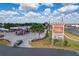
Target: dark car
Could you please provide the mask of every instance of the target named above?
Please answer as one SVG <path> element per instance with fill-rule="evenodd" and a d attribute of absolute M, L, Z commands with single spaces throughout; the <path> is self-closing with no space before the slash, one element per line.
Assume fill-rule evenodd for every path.
<path fill-rule="evenodd" d="M 17 40 L 17 41 L 14 45 L 14 47 L 18 47 L 19 45 L 23 43 L 23 41 L 21 40 Z"/>

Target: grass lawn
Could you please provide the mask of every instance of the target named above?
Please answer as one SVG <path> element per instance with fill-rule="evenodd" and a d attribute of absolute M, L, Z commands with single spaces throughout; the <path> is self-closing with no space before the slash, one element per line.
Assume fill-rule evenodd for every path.
<path fill-rule="evenodd" d="M 0 45 L 3 46 L 8 46 L 10 43 L 8 41 L 4 40 L 0 40 Z"/>
<path fill-rule="evenodd" d="M 61 49 L 68 50 L 72 50 L 71 47 L 60 46 L 62 47 L 52 45 L 51 43 L 45 40 L 40 40 L 36 41 L 33 41 L 31 45 L 32 45 L 32 48 L 50 48 Z"/>
<path fill-rule="evenodd" d="M 79 51 L 79 36 L 68 32 L 65 32 L 65 35 L 67 35 L 69 38 L 66 38 L 66 39 L 71 47 L 72 49 Z M 69 39 L 69 38 L 71 38 Z"/>
<path fill-rule="evenodd" d="M 32 43 L 32 47 L 35 48 L 51 48 L 52 47 L 51 44 L 51 39 L 50 41 L 51 37 L 51 34 L 50 34 L 47 32 L 45 37 L 41 40 L 33 41 Z"/>
<path fill-rule="evenodd" d="M 69 32 L 65 32 L 65 36 L 66 35 L 70 38 L 65 37 L 65 40 L 69 41 L 68 42 L 68 46 L 67 47 L 63 47 L 53 46 L 51 43 L 51 33 L 49 33 L 48 37 L 44 38 L 43 40 L 33 41 L 32 43 L 32 47 L 35 48 L 55 48 L 59 49 L 72 50 L 79 51 L 79 36 Z"/>
<path fill-rule="evenodd" d="M 47 37 L 41 40 L 33 41 L 31 45 L 32 45 L 32 48 L 51 48 L 60 49 L 69 50 L 73 50 L 69 47 L 62 46 L 58 47 L 60 46 L 55 46 L 51 44 L 51 38 L 52 40 L 51 33 L 51 32 L 47 34 L 49 35 L 46 35 Z"/>
<path fill-rule="evenodd" d="M 69 32 L 65 32 L 65 36 L 66 35 L 72 39 L 70 40 L 79 41 L 79 36 Z"/>

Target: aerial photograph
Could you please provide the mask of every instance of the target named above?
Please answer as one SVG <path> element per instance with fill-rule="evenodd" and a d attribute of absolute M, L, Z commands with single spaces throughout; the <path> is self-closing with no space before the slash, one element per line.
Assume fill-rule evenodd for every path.
<path fill-rule="evenodd" d="M 0 3 L 0 56 L 79 56 L 79 3 Z"/>

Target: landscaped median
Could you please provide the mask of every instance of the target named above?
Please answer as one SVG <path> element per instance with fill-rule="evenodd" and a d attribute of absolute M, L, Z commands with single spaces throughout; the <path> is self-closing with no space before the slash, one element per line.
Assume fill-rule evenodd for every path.
<path fill-rule="evenodd" d="M 10 42 L 8 40 L 4 39 L 0 39 L 0 46 L 9 46 L 10 44 Z"/>

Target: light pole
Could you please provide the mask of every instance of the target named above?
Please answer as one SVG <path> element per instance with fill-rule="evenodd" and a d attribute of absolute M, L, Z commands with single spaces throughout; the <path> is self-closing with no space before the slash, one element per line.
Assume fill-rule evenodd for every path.
<path fill-rule="evenodd" d="M 51 22 L 50 24 L 51 16 L 50 18 L 51 14 L 49 14 L 48 19 L 49 28 L 48 26 L 49 33 L 51 30 L 50 31 L 51 26 Z"/>

